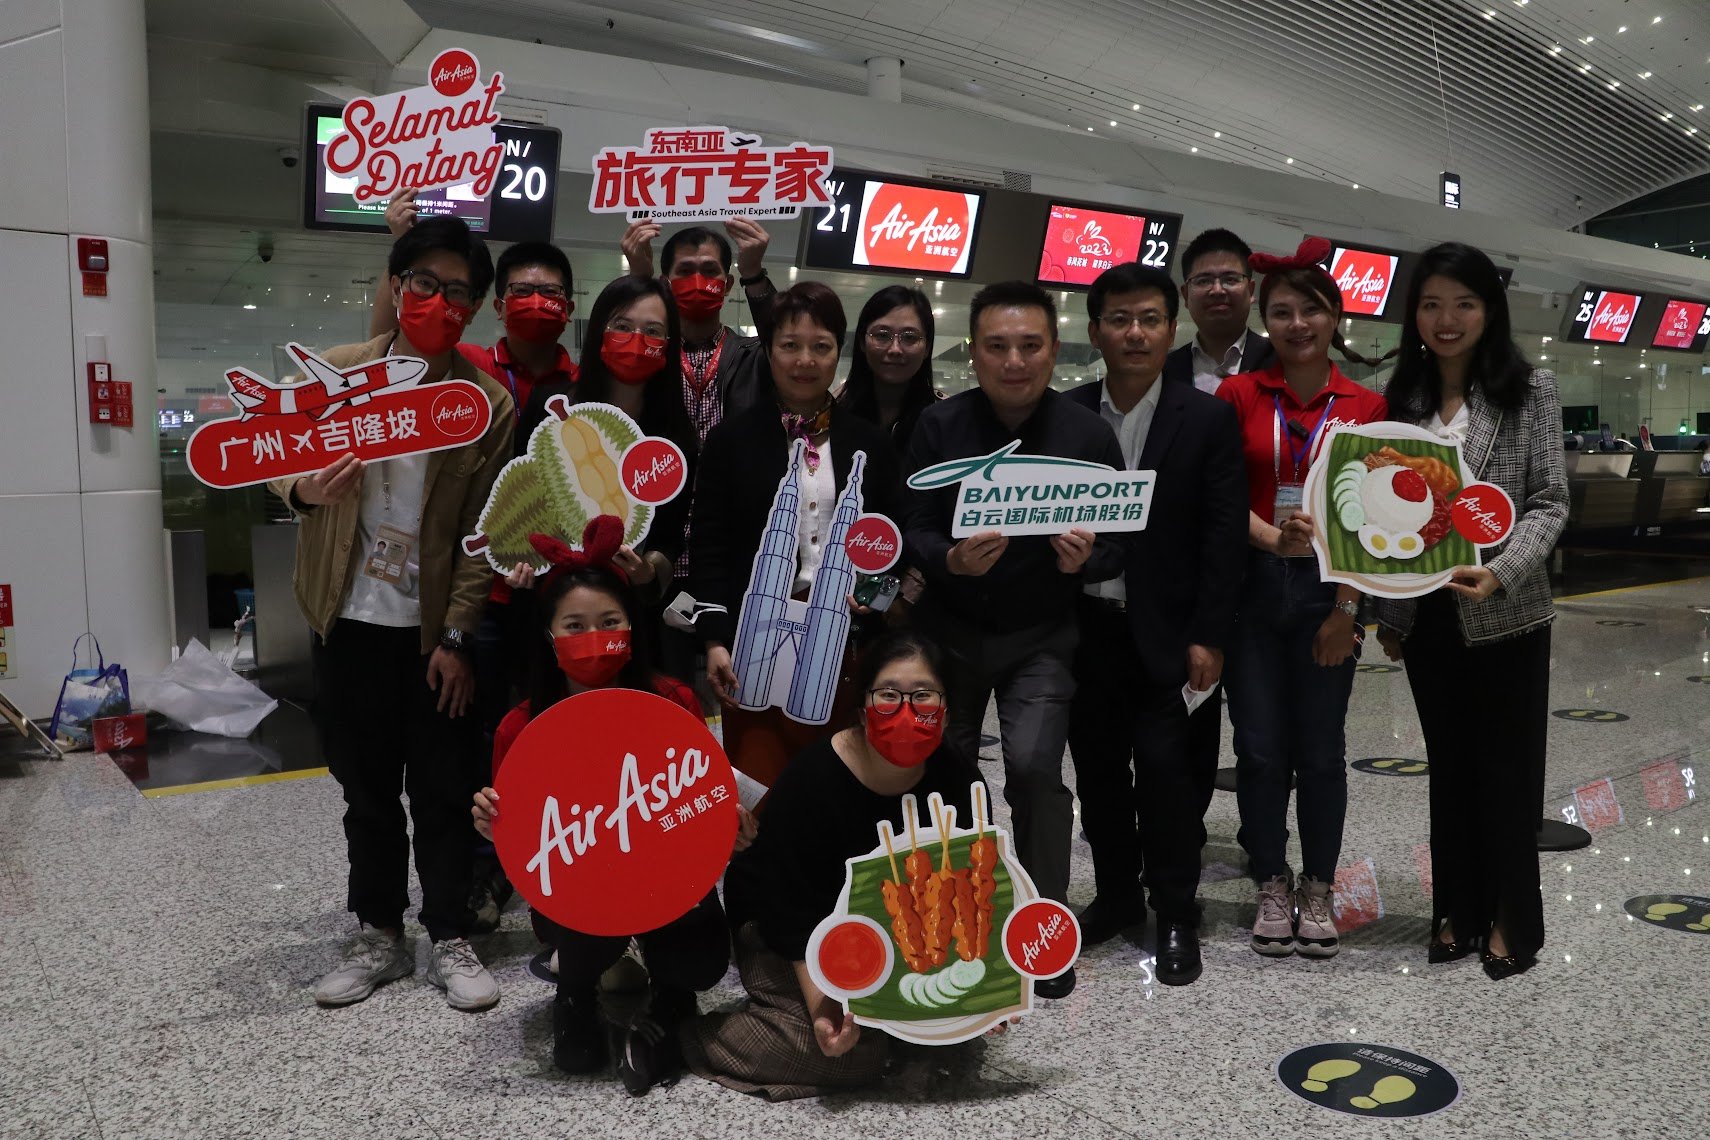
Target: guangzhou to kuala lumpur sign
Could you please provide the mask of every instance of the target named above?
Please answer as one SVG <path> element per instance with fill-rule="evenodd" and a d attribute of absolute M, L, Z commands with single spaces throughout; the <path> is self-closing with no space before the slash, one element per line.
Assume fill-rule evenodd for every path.
<path fill-rule="evenodd" d="M 187 442 L 186 457 L 191 472 L 206 485 L 227 490 L 321 470 L 348 452 L 367 462 L 438 451 L 465 445 L 480 439 L 491 423 L 491 404 L 479 385 L 454 378 L 431 384 L 419 383 L 427 370 L 426 362 L 414 357 L 390 356 L 339 370 L 300 344 L 290 343 L 286 350 L 302 365 L 306 379 L 297 385 L 277 385 L 243 368 L 225 374 L 232 398 L 240 410 L 238 416 L 204 422 Z"/>
<path fill-rule="evenodd" d="M 1146 528 L 1155 482 L 1155 471 L 1120 471 L 1094 462 L 1047 456 L 1013 454 L 1020 445 L 1018 440 L 989 455 L 947 461 L 924 468 L 908 479 L 908 487 L 926 492 L 958 483 L 951 534 L 956 539 L 993 530 L 1005 536 L 1056 535 L 1073 526 L 1097 532 L 1137 531 Z"/>
<path fill-rule="evenodd" d="M 437 55 L 428 69 L 429 84 L 384 96 L 360 97 L 347 103 L 342 113 L 345 130 L 326 146 L 326 166 L 333 174 L 357 179 L 354 195 L 358 202 L 389 198 L 403 188 L 427 190 L 471 182 L 473 193 L 483 198 L 490 194 L 503 157 L 503 145 L 495 140 L 493 129 L 501 119 L 494 103 L 504 90 L 502 74 L 495 72 L 481 83 L 477 58 L 463 49 L 451 48 Z"/>
<path fill-rule="evenodd" d="M 647 217 L 657 221 L 688 222 L 719 220 L 734 216 L 750 218 L 786 218 L 796 216 L 801 208 L 828 207 L 833 203 L 825 181 L 833 166 L 833 149 L 794 142 L 785 147 L 763 147 L 758 136 L 721 126 L 699 126 L 686 128 L 653 128 L 645 131 L 643 147 L 608 147 L 595 154 L 589 208 L 592 213 L 626 213 L 631 219 Z"/>

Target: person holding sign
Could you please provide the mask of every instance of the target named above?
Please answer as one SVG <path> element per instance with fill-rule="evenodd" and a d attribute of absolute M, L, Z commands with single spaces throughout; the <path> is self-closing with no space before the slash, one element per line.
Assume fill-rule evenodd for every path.
<path fill-rule="evenodd" d="M 336 968 L 320 980 L 314 995 L 323 1006 L 363 1001 L 379 985 L 414 972 L 414 959 L 402 933 L 412 836 L 422 891 L 421 921 L 433 942 L 428 978 L 456 1009 L 481 1010 L 498 1002 L 498 989 L 468 943 L 472 845 L 466 816 L 468 755 L 478 749 L 478 727 L 471 715 L 476 680 L 468 650 L 489 592 L 491 573 L 482 559 L 462 553 L 460 539 L 473 530 L 500 467 L 509 459 L 515 421 L 510 394 L 454 350 L 494 276 L 486 245 L 458 219 L 426 221 L 395 241 L 388 262 L 391 294 L 400 311 L 400 330 L 323 354 L 336 369 L 390 355 L 420 358 L 427 366 L 424 385 L 452 378 L 477 384 L 491 404 L 491 423 L 480 439 L 461 447 L 367 465 L 349 453 L 313 475 L 281 479 L 270 485 L 299 519 L 294 592 L 314 636 L 315 717 L 328 767 L 343 789 L 349 864 L 348 905 L 364 927 Z M 407 787 L 413 832 L 407 826 L 399 796 Z"/>
<path fill-rule="evenodd" d="M 973 819 L 972 788 L 981 779 L 971 763 L 944 741 L 947 678 L 940 650 L 915 633 L 889 633 L 863 655 L 854 684 L 863 697 L 859 718 L 797 754 L 769 792 L 766 819 L 751 847 L 734 855 L 725 878 L 726 904 L 735 939 L 737 965 L 750 1000 L 747 1010 L 700 1018 L 684 1028 L 683 1044 L 689 1070 L 728 1087 L 775 1101 L 815 1096 L 873 1083 L 883 1075 L 889 1039 L 857 1025 L 841 1004 L 814 985 L 804 956 L 814 928 L 836 908 L 850 858 L 864 855 L 873 847 L 875 827 L 884 820 L 899 838 L 910 835 L 902 798 L 909 793 L 922 805 L 936 792 L 964 821 Z"/>
<path fill-rule="evenodd" d="M 1569 506 L 1556 379 L 1550 371 L 1530 367 L 1513 340 L 1505 289 L 1496 266 L 1478 249 L 1451 242 L 1426 251 L 1409 285 L 1400 361 L 1386 391 L 1392 416 L 1458 444 L 1475 478 L 1500 486 L 1519 508 L 1511 535 L 1477 566 L 1460 567 L 1447 587 L 1419 599 L 1378 601 L 1379 640 L 1392 660 L 1404 657 L 1430 763 L 1434 935 L 1427 954 L 1432 963 L 1455 960 L 1481 947 L 1485 972 L 1496 981 L 1530 968 L 1544 940 L 1542 901 L 1538 891 L 1537 819 L 1544 794 L 1552 607 L 1546 560 L 1565 526 Z M 1467 715 L 1467 694 L 1493 695 L 1477 716 Z"/>
<path fill-rule="evenodd" d="M 1074 682 L 1072 664 L 1077 642 L 1076 609 L 1083 586 L 1120 575 L 1127 545 L 1113 536 L 1065 526 L 1062 533 L 1009 538 L 994 529 L 957 540 L 952 537 L 957 488 L 948 484 L 932 491 L 907 491 L 904 529 L 906 556 L 927 578 L 927 591 L 913 615 L 917 628 L 943 645 L 947 656 L 951 743 L 971 762 L 976 755 L 985 707 L 996 691 L 1006 773 L 1004 794 L 1012 810 L 1019 859 L 1045 899 L 1066 899 L 1074 800 L 1061 776 Z M 971 301 L 971 356 L 979 387 L 938 402 L 921 413 L 904 465 L 910 473 L 950 460 L 986 456 L 1015 442 L 1029 454 L 1089 461 L 1119 470 L 1126 466 L 1114 433 L 1097 415 L 1049 388 L 1058 349 L 1058 316 L 1050 295 L 1031 283 L 1011 282 L 984 287 Z M 1045 997 L 1065 997 L 1076 983 L 1073 970 L 1035 988 Z"/>
<path fill-rule="evenodd" d="M 701 718 L 702 710 L 692 691 L 679 681 L 647 667 L 644 639 L 636 638 L 632 617 L 638 611 L 626 575 L 617 560 L 622 526 L 614 516 L 602 516 L 590 522 L 580 551 L 538 534 L 531 539 L 551 568 L 538 588 L 539 634 L 530 649 L 530 696 L 505 717 L 494 740 L 493 769 L 495 776 L 532 716 L 571 696 L 613 686 L 656 693 Z M 728 967 L 729 951 L 723 911 L 714 892 L 681 917 L 656 930 L 637 933 L 649 973 L 650 1021 L 625 1029 L 618 1055 L 618 1075 L 632 1094 L 639 1095 L 675 1074 L 679 1066 L 676 1027 L 696 1010 L 695 993 L 715 985 Z M 535 929 L 558 953 L 558 987 L 553 1009 L 553 1064 L 570 1074 L 593 1072 L 606 1062 L 607 1034 L 597 1011 L 596 990 L 601 975 L 624 956 L 630 938 L 593 935 L 567 929 L 536 913 Z M 488 786 L 475 795 L 472 812 L 477 830 L 489 840 L 500 808 L 498 793 Z M 752 817 L 743 812 L 736 849 L 745 849 L 755 833 Z M 513 586 L 533 586 L 533 573 L 525 568 L 509 576 Z"/>
<path fill-rule="evenodd" d="M 1248 516 L 1238 428 L 1231 408 L 1190 385 L 1169 385 L 1161 376 L 1176 329 L 1179 295 L 1167 272 L 1130 262 L 1105 271 L 1088 292 L 1089 338 L 1102 354 L 1106 379 L 1070 390 L 1068 398 L 1099 414 L 1115 431 L 1128 468 L 1158 472 L 1147 528 L 1132 535 L 1125 578 L 1088 585 L 1079 600 L 1080 635 L 1069 737 L 1085 834 L 1092 849 L 1097 896 L 1079 917 L 1085 943 L 1105 941 L 1146 918 L 1141 869 L 1157 916 L 1156 971 L 1160 983 L 1189 985 L 1201 972 L 1196 894 L 1205 813 L 1213 793 L 1216 751 L 1195 750 L 1196 717 L 1209 711 L 1214 731 L 1219 715 L 1215 695 L 1233 630 Z"/>
<path fill-rule="evenodd" d="M 1255 254 L 1251 265 L 1265 275 L 1259 289 L 1260 309 L 1278 359 L 1264 370 L 1230 377 L 1215 394 L 1233 406 L 1242 429 L 1249 502 L 1249 558 L 1227 673 L 1236 758 L 1240 837 L 1259 887 L 1251 944 L 1260 954 L 1330 957 L 1340 948 L 1331 898 L 1346 810 L 1345 721 L 1359 647 L 1359 594 L 1353 587 L 1322 582 L 1311 549 L 1312 520 L 1301 510 L 1303 480 L 1322 442 L 1334 428 L 1386 419 L 1384 398 L 1346 378 L 1328 358 L 1332 345 L 1341 348 L 1342 297 L 1334 280 L 1318 263 L 1330 253 L 1327 241 L 1310 238 L 1289 258 Z M 1287 862 L 1287 814 L 1291 779 L 1296 783 L 1296 811 L 1303 856 L 1303 875 L 1296 885 Z"/>

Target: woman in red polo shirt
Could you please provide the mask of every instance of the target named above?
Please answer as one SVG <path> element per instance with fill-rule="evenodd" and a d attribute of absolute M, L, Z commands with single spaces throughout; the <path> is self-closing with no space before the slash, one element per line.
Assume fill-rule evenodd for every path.
<path fill-rule="evenodd" d="M 1323 239 L 1308 239 L 1291 258 L 1254 255 L 1251 266 L 1264 274 L 1258 304 L 1277 358 L 1267 370 L 1230 377 L 1215 394 L 1235 407 L 1242 430 L 1250 496 L 1249 562 L 1226 674 L 1237 764 L 1237 790 L 1242 842 L 1259 886 L 1251 946 L 1260 954 L 1329 957 L 1339 949 L 1331 898 L 1346 808 L 1344 724 L 1359 644 L 1358 591 L 1322 581 L 1310 544 L 1311 522 L 1301 511 L 1301 486 L 1317 450 L 1334 427 L 1386 419 L 1384 398 L 1350 381 L 1329 359 L 1332 346 L 1348 354 L 1339 332 L 1343 301 L 1333 278 L 1317 264 L 1331 251 Z M 1296 786 L 1296 813 L 1303 858 L 1302 876 L 1296 885 L 1287 860 L 1287 814 L 1291 777 Z"/>

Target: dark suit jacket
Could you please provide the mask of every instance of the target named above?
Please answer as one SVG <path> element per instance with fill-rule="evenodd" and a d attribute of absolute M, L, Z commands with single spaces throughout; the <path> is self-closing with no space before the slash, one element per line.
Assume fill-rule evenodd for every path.
<path fill-rule="evenodd" d="M 1245 344 L 1239 373 L 1261 370 L 1270 364 L 1275 356 L 1274 348 L 1268 338 L 1250 330 L 1245 335 Z M 1192 385 L 1194 380 L 1193 355 L 1194 342 L 1191 341 L 1168 354 L 1163 374 L 1164 380 L 1171 382 L 1179 381 Z"/>
<path fill-rule="evenodd" d="M 705 641 L 731 645 L 736 632 L 739 610 L 777 489 L 786 471 L 790 447 L 776 405 L 770 401 L 724 419 L 709 433 L 699 459 L 690 530 L 690 591 L 697 600 L 727 606 L 729 614 L 707 614 L 698 619 L 697 629 Z M 867 460 L 863 482 L 863 511 L 900 519 L 900 474 L 898 460 L 885 431 L 867 422 L 833 408 L 828 444 L 839 496 L 843 491 L 856 451 L 866 452 Z"/>
<path fill-rule="evenodd" d="M 1136 469 L 1157 472 L 1147 528 L 1131 535 L 1125 579 L 1129 620 L 1144 670 L 1153 683 L 1178 687 L 1187 680 L 1186 652 L 1191 643 L 1222 650 L 1229 647 L 1246 560 L 1249 505 L 1239 427 L 1232 406 L 1187 384 L 1165 384 Z M 1097 411 L 1103 381 L 1082 384 L 1066 393 L 1069 399 Z"/>

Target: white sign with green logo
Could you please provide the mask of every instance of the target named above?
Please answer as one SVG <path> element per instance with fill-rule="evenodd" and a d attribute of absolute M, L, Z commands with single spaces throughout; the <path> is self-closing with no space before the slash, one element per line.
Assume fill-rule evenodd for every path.
<path fill-rule="evenodd" d="M 1097 532 L 1137 531 L 1146 528 L 1156 475 L 1155 471 L 1119 471 L 1095 462 L 1046 456 L 1014 454 L 1020 444 L 1018 440 L 988 455 L 945 461 L 922 469 L 907 480 L 909 488 L 926 492 L 959 483 L 952 521 L 953 539 L 994 531 L 1006 536 L 1055 535 L 1076 527 Z"/>

